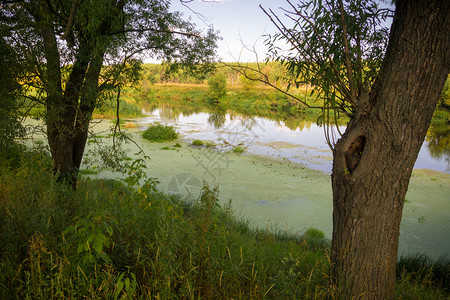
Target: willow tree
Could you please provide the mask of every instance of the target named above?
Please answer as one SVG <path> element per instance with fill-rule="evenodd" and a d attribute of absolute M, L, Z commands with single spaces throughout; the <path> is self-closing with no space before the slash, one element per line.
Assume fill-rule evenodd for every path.
<path fill-rule="evenodd" d="M 348 299 L 353 297 L 389 299 L 394 297 L 395 277 L 400 225 L 404 201 L 413 167 L 424 139 L 443 86 L 450 70 L 450 2 L 446 0 L 395 0 L 395 12 L 379 7 L 375 1 L 355 0 L 313 0 L 293 4 L 289 1 L 290 8 L 285 10 L 283 16 L 278 16 L 272 11 L 265 11 L 280 32 L 269 39 L 272 55 L 289 69 L 295 85 L 311 83 L 325 100 L 323 106 L 327 137 L 333 152 L 332 186 L 333 194 L 333 229 L 331 263 L 331 274 L 339 296 Z M 332 119 L 342 114 L 348 115 L 349 119 L 345 132 L 341 133 L 332 130 Z M 287 42 L 291 47 L 287 55 L 274 45 L 280 40 Z M 384 27 L 389 17 L 393 17 L 390 32 Z"/>
<path fill-rule="evenodd" d="M 0 27 L 3 38 L 20 57 L 20 61 L 26 71 L 19 80 L 23 87 L 23 96 L 29 99 L 31 104 L 38 103 L 45 107 L 44 119 L 47 127 L 47 136 L 55 171 L 75 187 L 78 170 L 82 160 L 93 110 L 113 92 L 138 79 L 141 54 L 194 67 L 211 61 L 215 54 L 215 42 L 217 38 L 211 27 L 205 35 L 196 30 L 194 24 L 183 20 L 180 13 L 170 11 L 170 0 L 47 0 L 19 1 L 3 1 L 0 10 Z"/>

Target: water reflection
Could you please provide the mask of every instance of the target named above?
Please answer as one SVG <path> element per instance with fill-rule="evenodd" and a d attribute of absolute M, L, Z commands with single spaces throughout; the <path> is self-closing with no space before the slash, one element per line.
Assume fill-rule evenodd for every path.
<path fill-rule="evenodd" d="M 447 164 L 447 171 L 450 171 L 450 126 L 446 125 L 436 126 L 431 125 L 429 129 L 427 134 L 426 141 L 428 144 L 428 148 L 431 156 L 438 159 L 444 159 Z"/>
<path fill-rule="evenodd" d="M 208 123 L 213 127 L 217 129 L 223 127 L 225 123 L 226 119 L 226 109 L 220 106 L 216 106 L 214 110 L 211 112 L 209 117 L 208 118 Z"/>
<path fill-rule="evenodd" d="M 160 116 L 163 118 L 171 120 L 178 120 L 181 115 L 185 117 L 188 117 L 198 113 L 202 112 L 202 109 L 198 107 L 188 106 L 176 106 L 168 104 L 160 104 L 159 106 Z"/>

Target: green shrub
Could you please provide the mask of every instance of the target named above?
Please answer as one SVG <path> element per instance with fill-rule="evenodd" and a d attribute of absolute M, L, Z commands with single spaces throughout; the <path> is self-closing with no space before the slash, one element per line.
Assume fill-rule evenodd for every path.
<path fill-rule="evenodd" d="M 312 250 L 319 249 L 326 247 L 329 245 L 329 241 L 325 239 L 325 236 L 323 232 L 318 229 L 314 228 L 310 228 L 306 230 L 306 231 L 301 237 L 306 245 Z"/>
<path fill-rule="evenodd" d="M 157 124 L 155 125 L 148 126 L 150 127 L 144 131 L 143 136 L 144 138 L 154 142 L 170 141 L 178 138 L 178 134 L 172 126 Z"/>
<path fill-rule="evenodd" d="M 209 95 L 211 102 L 217 102 L 227 94 L 226 83 L 226 78 L 225 74 L 221 73 L 218 73 L 209 79 L 208 84 L 210 88 Z"/>
<path fill-rule="evenodd" d="M 172 146 L 175 147 L 180 148 L 183 146 L 178 142 L 177 142 Z"/>
<path fill-rule="evenodd" d="M 203 146 L 204 144 L 204 142 L 200 140 L 194 140 L 192 143 L 192 145 L 197 146 Z"/>
<path fill-rule="evenodd" d="M 80 169 L 78 173 L 78 174 L 83 175 L 94 175 L 99 173 L 99 170 L 91 169 Z"/>
<path fill-rule="evenodd" d="M 244 148 L 239 146 L 237 146 L 233 148 L 233 152 L 236 153 L 240 153 L 244 152 Z"/>
<path fill-rule="evenodd" d="M 432 122 L 431 120 L 432 125 L 441 125 L 446 126 L 448 123 L 450 119 L 450 111 L 446 109 L 441 109 L 439 108 L 435 110 L 433 115 Z"/>

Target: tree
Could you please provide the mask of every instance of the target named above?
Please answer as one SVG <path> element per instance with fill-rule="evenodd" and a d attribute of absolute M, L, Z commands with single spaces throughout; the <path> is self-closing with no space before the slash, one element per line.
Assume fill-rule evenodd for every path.
<path fill-rule="evenodd" d="M 227 95 L 226 83 L 227 85 L 225 73 L 224 74 L 220 72 L 218 73 L 217 73 L 208 80 L 208 84 L 210 89 L 209 93 L 209 97 L 212 102 L 214 103 L 218 103 L 220 99 Z"/>
<path fill-rule="evenodd" d="M 55 170 L 59 175 L 59 180 L 64 180 L 76 187 L 77 173 L 81 163 L 88 134 L 89 123 L 94 109 L 103 102 L 114 97 L 118 101 L 121 88 L 138 80 L 142 53 L 176 63 L 183 63 L 193 68 L 211 61 L 215 54 L 216 35 L 211 28 L 205 35 L 195 30 L 194 25 L 182 19 L 180 13 L 170 11 L 170 0 L 140 0 L 57 0 L 19 1 L 2 2 L 0 16 L 0 24 L 5 41 L 19 54 L 25 71 L 18 80 L 22 85 L 25 97 L 33 103 L 39 103 L 45 107 L 44 119 L 47 127 L 47 135 Z"/>
<path fill-rule="evenodd" d="M 333 230 L 331 256 L 331 274 L 339 297 L 349 298 L 390 299 L 394 296 L 396 262 L 398 249 L 399 231 L 403 205 L 413 167 L 424 139 L 443 86 L 450 70 L 450 24 L 448 16 L 450 2 L 446 0 L 397 0 L 390 33 L 382 27 L 390 13 L 388 9 L 380 9 L 374 1 L 353 0 L 323 1 L 302 1 L 294 6 L 289 0 L 290 10 L 283 10 L 288 21 L 283 21 L 272 11 L 265 11 L 279 30 L 279 34 L 268 38 L 272 53 L 298 80 L 292 83 L 297 85 L 311 83 L 321 94 L 324 100 L 324 119 L 331 133 L 332 119 L 341 113 L 347 114 L 350 120 L 345 131 L 337 142 L 330 133 L 327 139 L 333 151 L 332 187 L 333 191 Z M 286 41 L 290 46 L 290 54 L 281 56 L 274 45 L 277 40 Z"/>
<path fill-rule="evenodd" d="M 20 72 L 20 69 L 16 68 L 17 64 L 17 58 L 15 54 L 2 37 L 0 39 L 0 93 L 1 97 L 0 114 L 0 159 L 4 160 L 5 156 L 17 145 L 14 141 L 15 138 L 23 134 L 23 129 L 18 119 L 17 108 L 17 95 L 20 91 L 20 85 L 14 80 L 16 72 Z"/>

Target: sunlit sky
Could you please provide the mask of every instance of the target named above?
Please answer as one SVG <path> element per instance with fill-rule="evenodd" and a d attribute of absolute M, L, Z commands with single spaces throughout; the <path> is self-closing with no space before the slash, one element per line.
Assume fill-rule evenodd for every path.
<path fill-rule="evenodd" d="M 256 57 L 254 53 L 246 50 L 245 47 L 254 48 L 257 50 L 259 60 L 264 60 L 267 49 L 264 45 L 265 37 L 262 36 L 267 33 L 275 33 L 276 29 L 269 19 L 259 7 L 260 3 L 266 9 L 270 8 L 281 14 L 279 7 L 282 6 L 287 7 L 287 3 L 283 0 L 194 0 L 186 4 L 187 8 L 181 4 L 179 0 L 174 0 L 170 9 L 183 12 L 185 18 L 191 17 L 191 22 L 196 23 L 198 28 L 207 28 L 207 24 L 213 26 L 215 30 L 220 30 L 219 34 L 223 39 L 218 42 L 218 55 L 222 60 L 227 62 L 236 61 L 247 62 L 256 61 Z M 203 20 L 193 13 L 193 11 L 204 16 L 206 20 Z"/>

